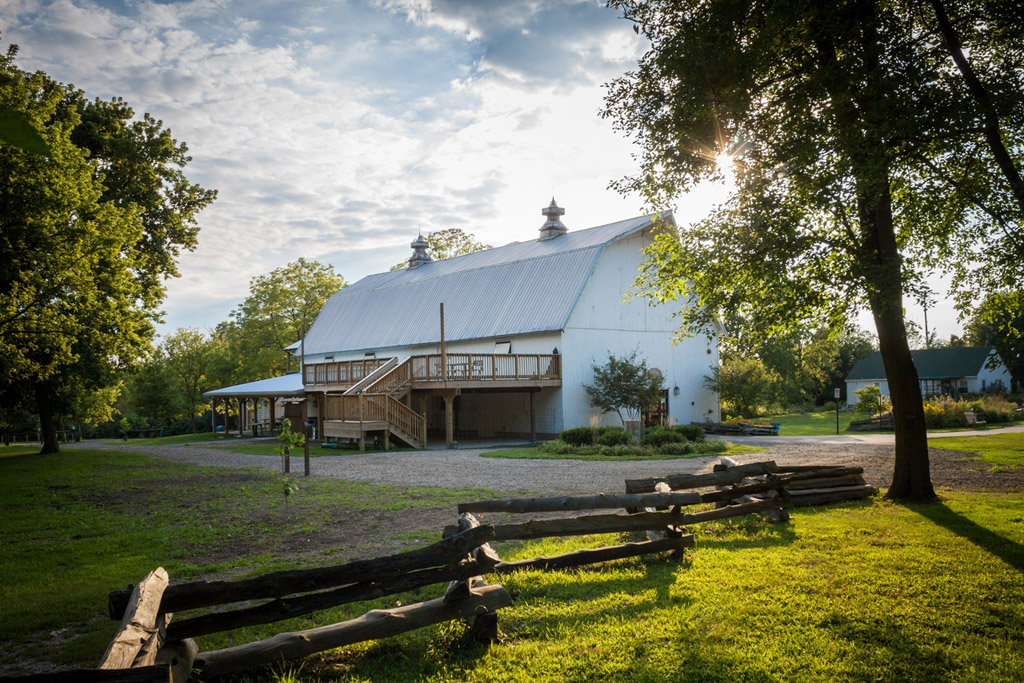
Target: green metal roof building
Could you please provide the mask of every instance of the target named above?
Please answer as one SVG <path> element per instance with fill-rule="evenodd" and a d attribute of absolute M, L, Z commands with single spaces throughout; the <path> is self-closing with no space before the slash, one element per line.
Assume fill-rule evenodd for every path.
<path fill-rule="evenodd" d="M 1007 391 L 1010 386 L 1010 374 L 992 347 L 976 347 L 925 349 L 912 351 L 911 356 L 918 373 L 923 396 L 948 395 L 952 396 L 990 391 Z M 889 394 L 881 353 L 876 351 L 868 357 L 857 362 L 846 378 L 848 406 L 857 403 L 856 391 L 870 385 L 878 385 L 883 396 Z M 992 356 L 997 360 L 993 367 L 987 367 Z"/>

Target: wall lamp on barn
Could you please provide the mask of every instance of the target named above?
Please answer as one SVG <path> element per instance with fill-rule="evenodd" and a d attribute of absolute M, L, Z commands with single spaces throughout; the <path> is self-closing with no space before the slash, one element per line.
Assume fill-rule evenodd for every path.
<path fill-rule="evenodd" d="M 679 396 L 680 394 L 680 389 L 678 385 L 673 386 L 673 396 Z"/>

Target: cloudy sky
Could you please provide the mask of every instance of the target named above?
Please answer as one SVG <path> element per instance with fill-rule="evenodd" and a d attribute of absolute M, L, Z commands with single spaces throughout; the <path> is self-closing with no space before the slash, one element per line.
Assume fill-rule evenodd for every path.
<path fill-rule="evenodd" d="M 642 200 L 608 191 L 608 183 L 634 171 L 630 143 L 599 116 L 605 83 L 631 68 L 646 47 L 627 22 L 594 0 L 195 0 L 183 2 L 56 0 L 3 0 L 0 4 L 0 41 L 20 45 L 19 66 L 41 71 L 102 98 L 121 96 L 139 113 L 149 111 L 188 144 L 193 159 L 186 172 L 191 181 L 219 191 L 219 199 L 201 214 L 199 248 L 180 259 L 181 278 L 169 282 L 164 331 L 185 325 L 207 329 L 222 321 L 247 292 L 249 279 L 302 256 L 330 263 L 350 282 L 407 258 L 415 234 L 456 226 L 493 245 L 535 238 L 544 219 L 539 212 L 555 195 L 570 231 L 643 214 Z M 694 191 L 679 202 L 676 218 L 683 223 L 700 218 L 721 195 L 721 187 Z M 944 337 L 954 330 L 952 316 L 939 308 L 928 317 Z"/>

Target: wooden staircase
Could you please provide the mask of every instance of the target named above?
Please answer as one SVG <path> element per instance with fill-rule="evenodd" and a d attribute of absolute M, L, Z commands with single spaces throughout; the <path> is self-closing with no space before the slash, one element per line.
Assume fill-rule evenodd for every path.
<path fill-rule="evenodd" d="M 426 420 L 402 402 L 410 393 L 412 376 L 410 359 L 400 363 L 395 358 L 385 363 L 339 396 L 326 396 L 326 417 L 324 425 L 324 436 L 359 438 L 362 449 L 367 431 L 384 431 L 388 437 L 393 436 L 412 447 L 421 449 L 426 447 Z"/>

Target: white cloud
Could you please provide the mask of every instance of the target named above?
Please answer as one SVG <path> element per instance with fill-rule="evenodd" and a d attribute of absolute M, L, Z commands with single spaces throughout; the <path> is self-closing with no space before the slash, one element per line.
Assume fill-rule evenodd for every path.
<path fill-rule="evenodd" d="M 188 144 L 193 159 L 186 172 L 192 181 L 219 190 L 219 199 L 201 215 L 200 247 L 180 259 L 182 278 L 168 282 L 167 326 L 213 327 L 247 292 L 249 279 L 300 257 L 328 260 L 350 281 L 404 259 L 417 232 L 459 226 L 492 245 L 535 237 L 552 192 L 566 209 L 565 224 L 578 229 L 641 213 L 640 201 L 606 191 L 606 184 L 632 170 L 629 144 L 598 116 L 603 93 L 600 83 L 625 70 L 640 46 L 629 25 L 595 2 L 458 3 L 404 0 L 385 4 L 312 2 L 283 5 L 224 0 L 166 4 L 134 0 L 120 10 L 83 0 L 26 1 L 0 9 L 7 40 L 22 44 L 21 65 L 83 88 L 90 96 L 122 96 L 139 112 L 150 111 Z"/>

